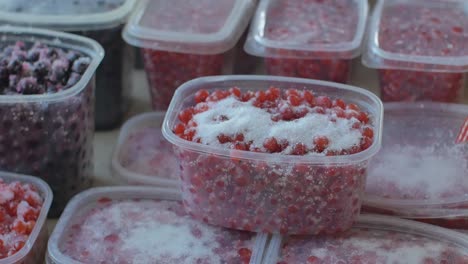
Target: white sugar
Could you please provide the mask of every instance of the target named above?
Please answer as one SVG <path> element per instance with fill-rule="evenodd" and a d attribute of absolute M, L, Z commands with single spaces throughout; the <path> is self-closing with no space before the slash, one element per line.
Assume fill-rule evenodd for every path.
<path fill-rule="evenodd" d="M 9 189 L 5 189 L 0 192 L 0 204 L 3 204 L 7 202 L 12 200 L 14 197 L 14 193 L 13 191 Z"/>
<path fill-rule="evenodd" d="M 341 150 L 350 148 L 360 144 L 361 132 L 351 127 L 357 121 L 353 117 L 351 120 L 340 118 L 335 121 L 333 116 L 315 113 L 309 113 L 302 118 L 290 121 L 282 121 L 275 122 L 271 120 L 272 114 L 263 109 L 253 106 L 251 102 L 241 102 L 233 97 L 229 97 L 218 102 L 211 103 L 210 110 L 194 115 L 194 120 L 197 124 L 195 138 L 199 138 L 203 144 L 219 146 L 218 135 L 222 134 L 227 135 L 233 135 L 237 133 L 243 133 L 245 142 L 251 142 L 254 147 L 262 148 L 264 141 L 268 138 L 274 137 L 278 140 L 287 140 L 290 146 L 284 152 L 288 153 L 295 144 L 299 143 L 303 143 L 310 148 L 314 148 L 313 139 L 316 136 L 326 136 L 329 140 L 329 150 Z M 223 116 L 223 121 L 220 120 L 219 116 Z"/>
<path fill-rule="evenodd" d="M 370 194 L 380 195 L 385 194 L 395 198 L 411 197 L 428 199 L 445 197 L 449 195 L 463 195 L 468 192 L 468 160 L 461 147 L 437 147 L 432 146 L 426 147 L 402 146 L 397 145 L 384 148 L 377 158 L 370 166 L 366 192 Z M 393 195 L 388 189 L 390 185 L 395 189 Z"/>

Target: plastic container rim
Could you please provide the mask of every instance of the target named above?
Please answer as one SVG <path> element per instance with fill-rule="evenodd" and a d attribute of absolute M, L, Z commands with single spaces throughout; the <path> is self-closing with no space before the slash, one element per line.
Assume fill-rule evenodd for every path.
<path fill-rule="evenodd" d="M 163 45 L 164 47 L 158 44 L 159 41 L 198 45 L 208 43 L 221 43 L 229 39 L 238 28 L 247 26 L 248 20 L 244 18 L 244 14 L 254 7 L 252 0 L 236 0 L 231 12 L 227 18 L 224 24 L 218 32 L 206 34 L 199 33 L 179 32 L 174 32 L 163 30 L 149 29 L 140 25 L 142 17 L 146 11 L 145 9 L 151 0 L 142 0 L 136 7 L 129 19 L 122 34 L 124 40 L 131 45 L 142 48 L 146 48 L 156 50 L 195 54 L 210 55 L 223 53 L 235 46 L 237 40 L 243 32 L 239 31 L 237 38 L 232 38 L 232 43 L 222 48 L 212 48 L 207 51 L 199 52 L 195 50 L 188 50 L 185 52 L 171 46 L 177 46 L 176 44 L 172 45 Z"/>
<path fill-rule="evenodd" d="M 68 31 L 97 30 L 115 27 L 117 25 L 123 24 L 132 11 L 137 0 L 125 0 L 125 2 L 117 8 L 103 12 L 88 14 L 78 14 L 56 15 L 36 14 L 0 11 L 0 20 L 15 25 L 32 25 L 35 27 L 40 27 L 58 30 Z"/>
<path fill-rule="evenodd" d="M 123 145 L 131 132 L 134 131 L 134 127 L 139 124 L 143 123 L 147 120 L 151 120 L 156 117 L 160 117 L 162 121 L 166 112 L 147 112 L 135 116 L 126 121 L 122 126 L 120 130 L 116 145 L 112 157 L 112 162 L 111 160 L 113 174 L 119 178 L 127 181 L 132 180 L 138 181 L 142 184 L 155 185 L 157 184 L 176 188 L 179 186 L 178 181 L 164 178 L 157 176 L 146 175 L 139 173 L 134 172 L 129 170 L 122 165 L 119 158 L 119 154 L 121 153 Z"/>
<path fill-rule="evenodd" d="M 368 160 L 378 152 L 381 146 L 381 133 L 383 125 L 383 105 L 379 98 L 371 92 L 360 88 L 348 85 L 324 81 L 289 77 L 253 75 L 231 75 L 229 76 L 213 76 L 197 78 L 182 84 L 176 91 L 172 99 L 165 117 L 162 129 L 164 137 L 171 143 L 180 148 L 200 153 L 209 154 L 218 156 L 243 160 L 265 161 L 279 163 L 294 163 L 324 165 L 341 164 L 352 164 L 362 162 Z M 374 140 L 371 146 L 367 149 L 356 154 L 335 156 L 303 156 L 283 155 L 267 153 L 259 153 L 248 151 L 235 151 L 188 141 L 180 138 L 174 134 L 171 128 L 176 119 L 181 107 L 182 94 L 189 91 L 193 92 L 210 83 L 227 83 L 236 81 L 251 82 L 263 81 L 282 82 L 286 82 L 299 84 L 332 87 L 357 93 L 370 99 L 376 109 L 377 114 L 374 118 Z"/>
<path fill-rule="evenodd" d="M 32 28 L 12 26 L 0 26 L 0 38 L 4 41 L 13 35 L 17 37 L 16 41 L 20 39 L 26 42 L 33 42 L 39 40 L 33 36 L 40 36 L 40 40 L 45 41 L 47 44 L 72 50 L 77 50 L 84 53 L 92 59 L 87 69 L 80 79 L 78 83 L 66 90 L 50 94 L 24 95 L 0 95 L 0 103 L 21 103 L 40 102 L 44 103 L 49 102 L 60 101 L 70 97 L 74 96 L 85 89 L 94 76 L 97 68 L 104 57 L 104 50 L 100 44 L 91 39 L 73 34 L 49 30 L 43 29 Z M 70 44 L 69 41 L 74 41 L 79 43 L 77 44 Z"/>
<path fill-rule="evenodd" d="M 47 249 L 47 263 L 65 264 L 84 264 L 81 262 L 73 259 L 62 253 L 58 246 L 59 240 L 64 233 L 72 218 L 76 212 L 80 207 L 84 206 L 83 201 L 85 199 L 94 199 L 102 196 L 115 194 L 124 196 L 127 195 L 131 197 L 141 197 L 149 199 L 176 200 L 175 201 L 181 200 L 181 194 L 175 190 L 159 187 L 137 186 L 109 186 L 107 187 L 98 187 L 92 188 L 78 194 L 71 199 L 58 221 L 55 228 L 50 237 Z M 260 248 L 254 251 L 254 253 L 251 258 L 251 263 L 254 264 L 253 260 L 261 258 L 265 249 L 266 245 L 267 236 L 263 234 L 257 234 L 253 233 L 254 247 L 259 246 L 262 241 L 264 241 L 262 252 Z M 259 255 L 255 255 L 255 251 L 261 251 Z"/>
<path fill-rule="evenodd" d="M 345 42 L 326 44 L 310 44 L 288 45 L 282 45 L 281 41 L 269 40 L 264 37 L 265 21 L 267 17 L 266 12 L 272 0 L 262 0 L 259 5 L 253 19 L 250 32 L 244 47 L 246 52 L 252 55 L 263 57 L 276 57 L 280 58 L 283 56 L 269 54 L 265 50 L 266 48 L 281 49 L 304 52 L 350 52 L 349 56 L 340 55 L 336 58 L 351 59 L 360 56 L 363 39 L 365 34 L 365 33 L 369 7 L 368 0 L 353 0 L 358 6 L 358 11 L 359 17 L 354 37 L 351 41 Z M 302 53 L 299 57 L 292 55 L 288 58 L 295 58 L 320 59 L 320 57 L 312 56 L 304 57 Z M 257 46 L 263 46 L 262 48 L 258 48 Z"/>
<path fill-rule="evenodd" d="M 4 179 L 6 183 L 7 182 L 18 181 L 22 183 L 28 183 L 33 185 L 44 195 L 43 199 L 43 203 L 38 218 L 34 227 L 25 244 L 20 251 L 9 257 L 0 260 L 0 264 L 7 264 L 20 262 L 24 258 L 25 258 L 34 246 L 39 236 L 42 229 L 46 224 L 47 216 L 49 210 L 52 202 L 53 196 L 52 190 L 46 182 L 39 178 L 25 175 L 0 171 L 0 179 Z"/>
<path fill-rule="evenodd" d="M 379 27 L 380 23 L 386 0 L 379 0 L 376 5 L 373 12 L 369 20 L 369 27 L 366 46 L 366 50 L 362 59 L 363 64 L 369 68 L 384 69 L 397 69 L 412 70 L 414 67 L 400 66 L 391 66 L 380 63 L 381 59 L 395 62 L 412 63 L 426 64 L 444 66 L 452 66 L 459 67 L 459 69 L 452 70 L 448 69 L 433 69 L 428 71 L 441 72 L 463 72 L 468 70 L 468 56 L 432 56 L 412 55 L 386 51 L 379 47 Z M 461 0 L 444 0 L 451 3 L 461 3 Z M 409 4 L 419 4 L 414 2 L 410 3 L 410 1 L 404 1 Z"/>
<path fill-rule="evenodd" d="M 391 231 L 408 234 L 417 235 L 428 238 L 432 240 L 440 241 L 440 238 L 443 238 L 445 242 L 464 248 L 468 251 L 468 235 L 452 230 L 441 227 L 409 220 L 389 216 L 374 214 L 364 214 L 359 216 L 352 228 L 366 228 L 384 231 Z M 264 263 L 269 264 L 276 263 L 278 257 L 281 249 L 280 249 L 283 238 L 281 235 L 274 235 L 271 240 L 270 245 L 267 249 Z"/>

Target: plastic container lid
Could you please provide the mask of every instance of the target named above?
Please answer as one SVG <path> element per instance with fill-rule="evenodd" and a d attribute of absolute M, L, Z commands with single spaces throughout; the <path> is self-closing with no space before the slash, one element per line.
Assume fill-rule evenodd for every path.
<path fill-rule="evenodd" d="M 112 168 L 114 175 L 126 182 L 131 184 L 142 185 L 148 185 L 164 187 L 173 187 L 175 188 L 179 186 L 179 168 L 178 161 L 173 151 L 172 145 L 166 141 L 161 132 L 161 126 L 166 112 L 152 112 L 138 115 L 130 119 L 122 126 L 112 160 Z"/>
<path fill-rule="evenodd" d="M 290 241 L 278 235 L 273 236 L 265 256 L 264 264 L 274 264 L 278 263 L 281 253 L 285 248 L 281 248 L 282 241 L 287 241 L 286 249 L 293 251 L 289 254 L 301 258 L 296 262 L 287 262 L 292 263 L 327 263 L 402 263 L 468 263 L 468 236 L 458 232 L 443 228 L 421 223 L 387 216 L 373 215 L 361 215 L 351 230 L 340 235 L 316 237 L 291 237 Z M 435 262 L 424 262 L 426 257 Z"/>
<path fill-rule="evenodd" d="M 90 57 L 91 61 L 88 67 L 76 84 L 68 89 L 55 93 L 48 94 L 26 95 L 21 94 L 15 95 L 0 95 L 0 104 L 18 102 L 24 103 L 35 102 L 51 102 L 62 101 L 66 98 L 73 96 L 85 89 L 94 76 L 97 68 L 101 62 L 104 56 L 104 51 L 101 45 L 95 41 L 91 39 L 73 34 L 41 29 L 33 28 L 10 26 L 0 26 L 0 48 L 9 44 L 13 44 L 18 41 L 22 41 L 26 43 L 33 43 L 37 41 L 41 42 L 53 47 L 79 51 Z"/>
<path fill-rule="evenodd" d="M 0 3 L 0 23 L 39 27 L 64 31 L 76 31 L 95 30 L 111 28 L 119 25 L 125 23 L 137 0 L 73 0 L 60 1 L 54 0 L 2 0 Z"/>
<path fill-rule="evenodd" d="M 434 0 L 380 0 L 376 6 L 370 20 L 367 44 L 366 50 L 363 55 L 362 60 L 365 65 L 372 68 L 387 69 L 399 69 L 425 71 L 458 72 L 468 71 L 468 3 L 464 0 L 448 0 L 444 1 Z"/>
<path fill-rule="evenodd" d="M 131 200 L 138 201 L 143 199 L 158 200 L 180 200 L 180 195 L 177 191 L 153 187 L 144 187 L 128 186 L 126 187 L 109 187 L 93 188 L 79 194 L 70 201 L 58 222 L 49 240 L 48 247 L 47 263 L 68 264 L 83 264 L 73 259 L 61 249 L 64 240 L 68 234 L 68 230 L 74 225 L 77 218 L 93 211 L 98 206 L 102 206 L 102 202 L 106 203 L 110 200 Z M 268 234 L 259 234 L 255 236 L 254 245 L 252 249 L 252 255 L 250 261 L 251 264 L 260 264 L 267 242 Z M 160 220 L 167 221 L 168 215 L 162 215 Z"/>
<path fill-rule="evenodd" d="M 4 172 L 0 172 L 0 179 L 8 183 L 11 182 L 18 181 L 22 183 L 29 183 L 36 187 L 39 192 L 44 200 L 42 206 L 40 213 L 38 217 L 35 225 L 25 244 L 22 249 L 15 254 L 11 256 L 6 258 L 0 259 L 0 264 L 4 264 L 21 263 L 28 255 L 33 248 L 35 243 L 39 236 L 43 227 L 46 223 L 47 215 L 51 205 L 53 197 L 52 191 L 48 184 L 39 178 L 23 175 L 12 173 Z"/>
<path fill-rule="evenodd" d="M 345 59 L 357 57 L 360 53 L 362 41 L 364 34 L 368 12 L 368 2 L 364 0 L 334 1 L 301 1 L 279 0 L 262 0 L 258 7 L 252 23 L 250 33 L 245 45 L 246 53 L 263 57 L 292 58 L 306 58 L 310 59 L 323 58 L 341 58 Z"/>
<path fill-rule="evenodd" d="M 375 157 L 368 170 L 366 195 L 363 201 L 363 206 L 375 209 L 384 209 L 404 218 L 436 218 L 443 217 L 468 216 L 468 144 L 455 144 L 455 140 L 462 124 L 468 115 L 468 106 L 464 105 L 423 102 L 425 103 L 388 103 L 384 105 L 384 114 L 385 118 L 382 149 Z"/>
<path fill-rule="evenodd" d="M 130 18 L 123 34 L 124 39 L 130 44 L 139 47 L 175 52 L 197 54 L 218 54 L 226 52 L 234 46 L 247 26 L 254 7 L 254 1 L 250 0 L 173 0 L 169 1 L 163 0 L 142 0 Z"/>

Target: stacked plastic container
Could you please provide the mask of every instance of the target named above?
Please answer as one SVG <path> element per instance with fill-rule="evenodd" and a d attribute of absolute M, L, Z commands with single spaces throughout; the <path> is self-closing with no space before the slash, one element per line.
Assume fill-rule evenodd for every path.
<path fill-rule="evenodd" d="M 231 60 L 228 55 L 247 26 L 254 6 L 255 1 L 247 0 L 210 0 L 196 1 L 176 0 L 172 1 L 156 0 L 143 0 L 139 4 L 126 27 L 123 36 L 126 41 L 132 45 L 142 48 L 142 54 L 151 94 L 153 110 L 166 110 L 176 88 L 185 82 L 198 77 L 204 76 L 219 75 L 223 73 L 229 74 L 232 70 Z"/>
<path fill-rule="evenodd" d="M 5 0 L 0 2 L 0 24 L 6 24 L 30 26 L 70 32 L 92 38 L 102 45 L 107 55 L 98 69 L 96 75 L 96 84 L 95 123 L 97 129 L 111 129 L 119 125 L 128 107 L 129 94 L 131 85 L 131 71 L 133 67 L 133 51 L 124 41 L 121 36 L 121 32 L 126 21 L 136 2 L 135 0 L 105 0 L 101 1 L 91 0 L 63 1 L 48 0 L 34 1 L 25 1 Z"/>
<path fill-rule="evenodd" d="M 0 169 L 9 171 L 38 176 L 47 182 L 51 187 L 55 196 L 49 216 L 58 217 L 70 198 L 77 193 L 91 186 L 93 167 L 94 102 L 95 72 L 104 55 L 103 49 L 97 42 L 80 36 L 52 31 L 26 28 L 3 26 L 0 30 L 0 47 L 2 51 L 7 46 L 20 42 L 29 47 L 38 41 L 51 47 L 80 52 L 89 58 L 89 65 L 81 75 L 79 81 L 68 89 L 61 91 L 61 84 L 50 85 L 52 90 L 60 90 L 52 93 L 34 94 L 0 94 L 0 151 L 2 155 L 0 159 Z"/>
<path fill-rule="evenodd" d="M 380 0 L 369 23 L 368 40 L 363 58 L 363 62 L 366 66 L 378 69 L 382 101 L 423 101 L 458 102 L 462 100 L 465 81 L 465 74 L 468 70 L 468 18 L 466 1 L 451 0 L 447 1 L 425 0 L 406 1 L 396 0 Z"/>
<path fill-rule="evenodd" d="M 224 229 L 219 227 L 210 226 L 193 220 L 183 211 L 179 193 L 171 190 L 145 187 L 107 187 L 91 189 L 77 196 L 72 200 L 65 210 L 49 240 L 47 264 L 63 264 L 98 263 L 114 260 L 118 262 L 161 263 L 242 263 L 260 264 L 267 241 L 266 235 Z"/>
<path fill-rule="evenodd" d="M 22 248 L 18 252 L 7 258 L 0 258 L 0 264 L 26 264 L 41 263 L 44 259 L 47 247 L 48 233 L 47 223 L 46 225 L 47 216 L 53 197 L 50 187 L 42 180 L 34 177 L 4 172 L 0 172 L 0 180 L 6 183 L 18 182 L 22 184 L 30 184 L 36 188 L 40 195 L 42 200 L 42 206 L 34 227 L 28 237 Z M 3 195 L 9 195 L 7 194 L 2 194 L 2 198 L 1 203 L 5 203 L 2 200 L 4 199 Z M 1 216 L 3 219 L 3 211 Z M 29 197 L 23 197 L 26 199 Z M 2 247 L 4 246 L 2 242 Z"/>
<path fill-rule="evenodd" d="M 365 30 L 368 11 L 368 5 L 367 0 L 344 1 L 318 1 L 261 0 L 251 26 L 251 31 L 244 48 L 248 53 L 265 58 L 265 66 L 267 74 L 306 78 L 344 83 L 349 82 L 351 74 L 351 60 L 360 55 L 361 45 Z"/>
<path fill-rule="evenodd" d="M 145 185 L 176 188 L 179 187 L 179 163 L 171 145 L 163 136 L 161 130 L 165 112 L 152 112 L 138 115 L 130 119 L 122 126 L 114 153 L 112 159 L 112 170 L 114 175 L 124 183 L 132 185 Z"/>
<path fill-rule="evenodd" d="M 385 216 L 369 215 L 361 215 L 351 230 L 338 235 L 317 237 L 285 237 L 277 236 L 273 237 L 265 255 L 264 264 L 321 263 L 447 263 L 460 264 L 468 262 L 468 237 L 460 233 L 442 228 L 416 222 Z"/>

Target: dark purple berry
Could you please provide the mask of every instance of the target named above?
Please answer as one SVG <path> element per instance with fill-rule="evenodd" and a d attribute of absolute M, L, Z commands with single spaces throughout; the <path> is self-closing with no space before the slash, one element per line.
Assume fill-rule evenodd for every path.
<path fill-rule="evenodd" d="M 36 62 L 39 58 L 39 54 L 40 56 L 39 50 L 30 50 L 27 55 L 27 58 L 26 59 L 30 62 Z"/>
<path fill-rule="evenodd" d="M 26 94 L 24 95 L 31 94 L 38 94 L 39 90 L 38 91 L 37 79 L 33 77 L 28 77 L 21 79 L 18 83 L 16 87 L 16 91 L 21 94 Z"/>
<path fill-rule="evenodd" d="M 11 74 L 19 74 L 22 69 L 22 64 L 18 58 L 12 58 L 9 62 L 7 66 L 8 69 Z"/>

